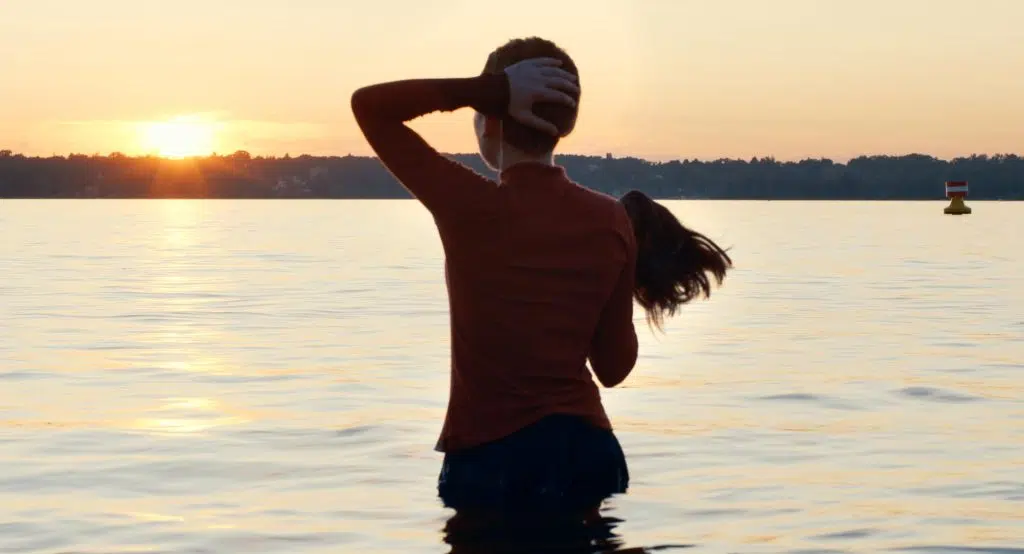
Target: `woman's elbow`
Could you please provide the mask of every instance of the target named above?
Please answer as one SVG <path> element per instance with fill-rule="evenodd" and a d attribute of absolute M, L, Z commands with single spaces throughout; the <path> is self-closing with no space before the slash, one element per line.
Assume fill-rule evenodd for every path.
<path fill-rule="evenodd" d="M 362 127 L 367 120 L 378 118 L 377 114 L 380 110 L 380 100 L 374 90 L 374 85 L 360 87 L 352 93 L 350 100 L 350 107 L 355 118 L 358 124 Z"/>
<path fill-rule="evenodd" d="M 628 372 L 621 372 L 612 374 L 595 372 L 598 380 L 604 388 L 611 388 L 615 387 L 623 382 L 628 374 Z"/>
<path fill-rule="evenodd" d="M 592 366 L 594 373 L 601 385 L 607 388 L 612 388 L 622 383 L 628 376 L 635 366 L 637 359 L 637 350 L 635 347 L 619 353 L 614 359 L 602 360 L 591 359 Z"/>
<path fill-rule="evenodd" d="M 358 120 L 362 114 L 366 109 L 366 100 L 365 87 L 353 92 L 350 98 L 350 109 Z"/>

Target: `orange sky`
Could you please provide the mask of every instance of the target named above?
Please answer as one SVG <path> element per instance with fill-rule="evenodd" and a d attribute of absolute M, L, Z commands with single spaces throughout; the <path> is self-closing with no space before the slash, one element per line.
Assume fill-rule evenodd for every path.
<path fill-rule="evenodd" d="M 246 0 L 3 0 L 0 13 L 0 147 L 31 154 L 214 150 L 225 153 L 244 148 L 256 154 L 369 154 L 348 111 L 348 97 L 356 87 L 385 79 L 476 75 L 490 50 L 512 36 L 541 35 L 563 44 L 580 66 L 584 88 L 579 127 L 563 145 L 563 151 L 640 156 L 653 159 L 773 156 L 782 159 L 825 156 L 841 160 L 863 153 L 928 153 L 939 156 L 1024 151 L 1024 0 L 523 0 L 512 2 L 465 0 Z M 475 149 L 468 112 L 430 116 L 416 124 L 439 149 L 465 152 Z M 180 116 L 202 128 L 201 136 L 154 123 Z"/>

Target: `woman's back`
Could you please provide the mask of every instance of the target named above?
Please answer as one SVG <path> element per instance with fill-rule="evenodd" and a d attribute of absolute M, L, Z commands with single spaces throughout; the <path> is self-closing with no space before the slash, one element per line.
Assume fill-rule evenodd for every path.
<path fill-rule="evenodd" d="M 481 208 L 488 214 L 473 225 L 441 230 L 447 256 L 446 264 L 452 324 L 452 386 L 446 422 L 439 445 L 443 450 L 464 448 L 499 438 L 554 412 L 581 415 L 600 427 L 611 428 L 586 363 L 596 334 L 604 323 L 605 308 L 625 273 L 632 274 L 631 260 L 635 256 L 632 232 L 623 206 L 610 197 L 578 186 L 566 177 L 562 168 L 523 163 L 502 173 L 504 182 Z M 628 360 L 627 373 L 635 359 L 636 336 L 632 324 L 631 287 L 626 287 L 629 314 L 615 314 L 614 329 L 623 336 L 608 341 L 627 351 L 617 359 Z"/>

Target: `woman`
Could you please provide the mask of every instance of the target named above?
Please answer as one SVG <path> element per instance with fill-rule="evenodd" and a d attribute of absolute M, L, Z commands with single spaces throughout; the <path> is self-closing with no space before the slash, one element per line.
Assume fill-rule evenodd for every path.
<path fill-rule="evenodd" d="M 387 169 L 432 213 L 444 247 L 451 325 L 451 386 L 448 407 L 436 449 L 445 453 L 438 488 L 444 504 L 479 521 L 540 516 L 549 521 L 592 515 L 607 496 L 627 490 L 628 470 L 593 378 L 608 388 L 621 383 L 633 369 L 638 351 L 633 319 L 633 298 L 644 308 L 649 322 L 658 327 L 684 303 L 710 292 L 712 280 L 720 283 L 731 263 L 727 254 L 707 238 L 682 226 L 668 210 L 637 191 L 618 200 L 575 184 L 553 160 L 554 146 L 575 127 L 580 96 L 579 75 L 572 58 L 548 40 L 530 38 L 514 40 L 493 51 L 478 77 L 404 80 L 365 87 L 352 94 L 352 111 L 365 137 Z M 475 109 L 474 127 L 483 160 L 500 174 L 498 181 L 487 178 L 437 152 L 405 123 L 432 112 L 465 108 Z"/>

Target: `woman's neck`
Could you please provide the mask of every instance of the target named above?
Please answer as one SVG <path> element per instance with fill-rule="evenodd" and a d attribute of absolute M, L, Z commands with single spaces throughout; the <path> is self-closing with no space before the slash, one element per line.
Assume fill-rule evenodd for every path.
<path fill-rule="evenodd" d="M 500 164 L 499 171 L 503 171 L 515 165 L 523 163 L 533 163 L 547 165 L 554 165 L 553 153 L 551 152 L 540 155 L 535 155 L 527 154 L 517 149 L 503 143 L 500 155 Z"/>

